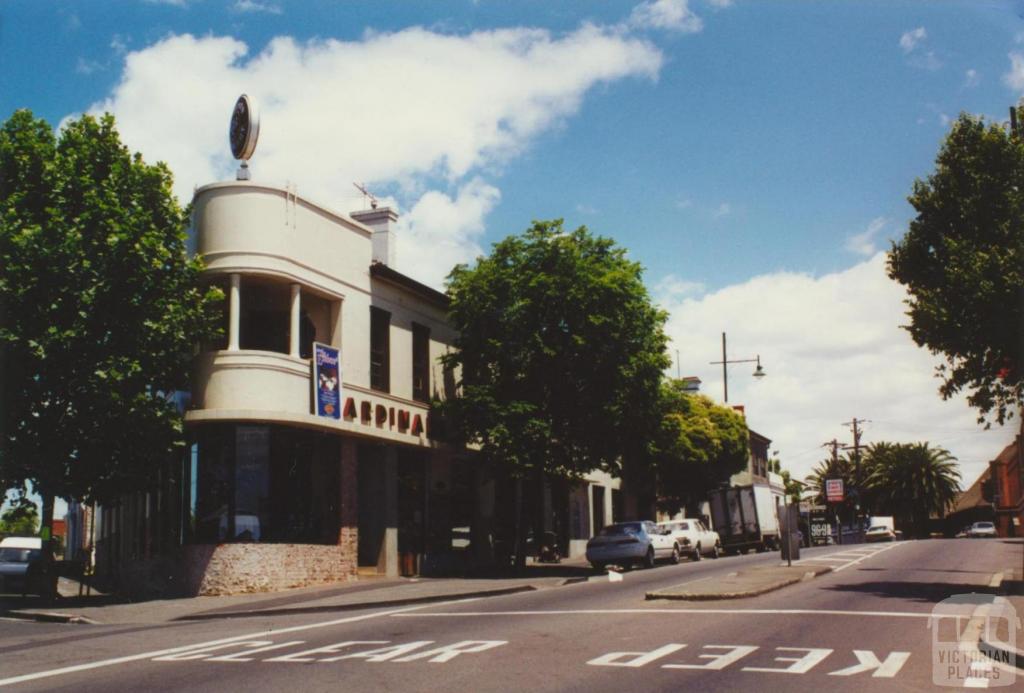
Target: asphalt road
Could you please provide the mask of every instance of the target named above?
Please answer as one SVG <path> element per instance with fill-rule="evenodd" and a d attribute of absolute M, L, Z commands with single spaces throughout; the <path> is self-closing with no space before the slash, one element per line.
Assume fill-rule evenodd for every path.
<path fill-rule="evenodd" d="M 626 573 L 621 583 L 604 579 L 533 592 L 477 600 L 315 615 L 280 615 L 138 627 L 118 627 L 0 622 L 0 682 L 16 690 L 247 691 L 611 691 L 638 690 L 793 691 L 934 690 L 932 637 L 927 618 L 936 603 L 955 594 L 988 591 L 994 575 L 1021 564 L 1024 544 L 1001 540 L 929 540 L 870 547 L 826 547 L 804 552 L 804 559 L 830 555 L 838 571 L 752 599 L 707 602 L 647 601 L 645 592 L 694 580 L 711 580 L 754 564 L 779 561 L 777 555 L 751 555 Z"/>

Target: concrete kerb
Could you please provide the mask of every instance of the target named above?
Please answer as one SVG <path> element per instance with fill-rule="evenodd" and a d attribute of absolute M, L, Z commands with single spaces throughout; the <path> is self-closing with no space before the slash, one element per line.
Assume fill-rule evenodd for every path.
<path fill-rule="evenodd" d="M 832 571 L 832 567 L 821 565 L 800 565 L 790 567 L 786 566 L 754 569 L 749 571 L 742 571 L 713 582 L 702 581 L 698 583 L 685 584 L 645 593 L 647 600 L 662 599 L 671 600 L 704 601 L 749 598 L 778 590 L 790 585 L 807 580 Z"/>
<path fill-rule="evenodd" d="M 447 592 L 443 591 L 394 599 L 370 599 L 338 604 L 323 604 L 305 607 L 301 606 L 281 608 L 261 608 L 257 602 L 251 609 L 241 604 L 234 610 L 219 609 L 211 612 L 186 613 L 160 619 L 155 622 L 178 622 L 313 613 L 324 613 L 374 608 L 382 608 L 447 601 L 495 597 L 537 590 L 559 585 L 522 584 L 493 588 Z M 101 613 L 96 614 L 97 618 L 91 618 L 80 614 L 66 613 L 44 609 L 10 609 L 0 611 L 0 618 L 56 623 L 98 625 L 111 625 L 117 622 L 103 619 Z M 311 594 L 309 602 L 319 601 Z"/>

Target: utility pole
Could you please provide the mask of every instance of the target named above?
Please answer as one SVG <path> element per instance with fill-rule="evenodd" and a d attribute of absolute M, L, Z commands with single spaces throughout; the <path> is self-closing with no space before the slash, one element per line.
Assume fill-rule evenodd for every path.
<path fill-rule="evenodd" d="M 861 472 L 860 441 L 863 431 L 858 427 L 861 424 L 870 422 L 865 419 L 858 419 L 855 417 L 849 422 L 844 422 L 842 425 L 851 427 L 854 441 L 852 446 L 844 446 L 844 449 L 852 449 L 854 453 L 855 472 L 854 473 L 854 483 L 856 487 L 855 503 L 856 519 L 858 526 L 858 533 L 859 541 L 863 544 L 863 534 L 864 530 L 861 515 L 861 495 L 862 487 Z"/>
<path fill-rule="evenodd" d="M 837 439 L 833 439 L 823 444 L 822 447 L 831 448 L 832 469 L 835 470 L 838 466 L 838 452 L 840 445 Z M 842 520 L 840 512 L 836 509 L 835 516 L 838 521 L 837 538 L 837 543 L 842 545 Z M 829 504 L 826 496 L 826 508 L 828 508 Z"/>

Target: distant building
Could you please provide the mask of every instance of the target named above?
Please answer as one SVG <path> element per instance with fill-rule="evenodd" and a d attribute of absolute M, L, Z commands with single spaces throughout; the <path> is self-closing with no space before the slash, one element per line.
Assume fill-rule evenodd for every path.
<path fill-rule="evenodd" d="M 1013 442 L 1004 449 L 989 465 L 992 479 L 992 498 L 995 515 L 995 521 L 1000 537 L 1015 537 L 1024 536 L 1024 450 L 1022 450 L 1022 434 L 1024 434 L 1024 422 L 1022 422 L 1021 431 Z"/>

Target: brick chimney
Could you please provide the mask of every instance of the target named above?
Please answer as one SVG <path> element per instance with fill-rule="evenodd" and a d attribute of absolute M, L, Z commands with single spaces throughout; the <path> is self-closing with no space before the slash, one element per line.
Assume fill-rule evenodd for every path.
<path fill-rule="evenodd" d="M 349 216 L 372 229 L 372 260 L 393 267 L 395 263 L 395 247 L 396 243 L 394 225 L 398 218 L 398 214 L 389 207 L 381 207 L 372 209 L 353 212 Z"/>

